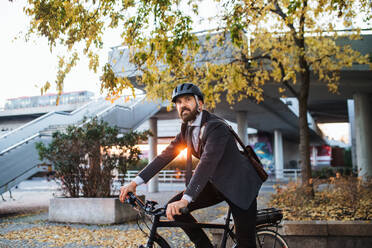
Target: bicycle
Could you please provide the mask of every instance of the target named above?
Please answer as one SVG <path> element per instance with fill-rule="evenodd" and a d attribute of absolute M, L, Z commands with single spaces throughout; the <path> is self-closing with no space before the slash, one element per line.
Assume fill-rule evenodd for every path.
<path fill-rule="evenodd" d="M 151 229 L 149 227 L 150 232 L 146 246 L 140 245 L 139 248 L 151 248 L 156 247 L 167 248 L 171 248 L 167 241 L 157 233 L 157 228 L 166 227 L 180 227 L 207 228 L 222 229 L 224 230 L 220 247 L 222 248 L 226 248 L 227 239 L 230 237 L 234 244 L 232 247 L 236 247 L 236 236 L 233 230 L 234 226 L 230 222 L 232 221 L 231 216 L 231 210 L 229 207 L 226 219 L 225 224 L 203 223 L 187 223 L 175 221 L 161 220 L 159 219 L 166 216 L 166 208 L 155 208 L 158 202 L 148 200 L 144 203 L 133 194 L 134 193 L 129 192 L 126 202 L 130 204 L 135 208 L 138 206 L 138 210 L 143 212 L 147 215 L 153 217 L 153 223 Z M 273 208 L 268 208 L 257 211 L 256 227 L 257 239 L 256 243 L 258 248 L 287 248 L 289 247 L 286 241 L 278 232 L 279 225 L 283 216 L 281 210 Z M 179 210 L 184 214 L 188 214 L 188 208 Z"/>

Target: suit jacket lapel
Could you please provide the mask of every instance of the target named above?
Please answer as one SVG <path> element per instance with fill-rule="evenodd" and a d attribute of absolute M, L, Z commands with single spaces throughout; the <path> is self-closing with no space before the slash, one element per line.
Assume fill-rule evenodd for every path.
<path fill-rule="evenodd" d="M 201 126 L 202 126 L 207 122 L 210 117 L 210 113 L 208 111 L 204 110 L 203 109 L 202 115 Z"/>
<path fill-rule="evenodd" d="M 191 140 L 190 144 L 188 141 L 189 137 L 191 137 L 187 131 L 187 123 L 182 123 L 181 129 L 185 142 L 187 142 L 188 149 L 190 149 L 191 154 L 200 159 L 203 149 L 202 139 L 199 134 L 199 139 L 197 151 L 195 149 L 192 144 L 193 144 Z M 211 115 L 208 111 L 204 110 L 203 110 L 201 123 L 201 127 L 200 132 L 201 130 L 201 133 L 204 128 L 204 132 L 202 134 L 203 137 L 205 134 L 205 127 L 207 123 L 211 116 Z M 189 158 L 189 156 L 187 156 L 186 165 L 187 168 L 187 164 L 192 163 L 192 158 Z"/>
<path fill-rule="evenodd" d="M 187 150 L 186 169 L 186 178 L 185 176 L 186 181 L 185 182 L 186 186 L 188 185 L 191 179 L 192 175 L 192 154 L 194 153 L 193 149 L 192 140 L 192 131 L 193 127 L 188 127 L 186 132 Z"/>
<path fill-rule="evenodd" d="M 184 142 L 186 145 L 187 140 L 187 136 L 185 135 L 187 135 L 186 130 L 187 132 L 187 123 L 184 123 L 184 121 L 181 125 L 181 135 Z"/>
<path fill-rule="evenodd" d="M 193 151 L 196 157 L 200 159 L 203 149 L 202 139 L 202 135 L 203 137 L 205 133 L 205 127 L 210 117 L 210 113 L 208 111 L 204 110 L 203 110 L 202 114 L 202 118 L 201 122 L 199 138 L 197 150 L 195 151 L 194 149 Z"/>

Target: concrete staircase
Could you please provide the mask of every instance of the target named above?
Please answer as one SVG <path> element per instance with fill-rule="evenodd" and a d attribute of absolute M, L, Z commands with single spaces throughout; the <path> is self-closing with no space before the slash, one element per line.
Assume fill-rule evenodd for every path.
<path fill-rule="evenodd" d="M 120 99 L 113 103 L 102 99 L 95 100 L 70 113 L 66 112 L 50 112 L 12 131 L 0 136 L 0 194 L 7 191 L 29 177 L 38 172 L 44 170 L 41 166 L 35 146 L 36 142 L 42 142 L 45 144 L 51 143 L 51 135 L 57 131 L 63 131 L 69 125 L 83 125 L 83 121 L 88 122 L 95 116 L 107 122 L 111 125 L 115 125 L 123 132 L 135 129 L 145 121 L 160 110 L 160 103 L 151 102 L 145 101 L 145 95 L 140 95 L 133 99 L 127 101 Z"/>

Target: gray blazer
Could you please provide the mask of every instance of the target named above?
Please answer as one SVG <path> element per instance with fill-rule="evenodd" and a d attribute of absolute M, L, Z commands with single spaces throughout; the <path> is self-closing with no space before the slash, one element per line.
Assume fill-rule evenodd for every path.
<path fill-rule="evenodd" d="M 216 116 L 203 109 L 202 124 L 206 126 L 199 144 L 198 153 L 192 148 L 193 155 L 200 159 L 191 180 L 186 189 L 185 194 L 190 195 L 194 201 L 206 185 L 208 181 L 214 185 L 223 195 L 233 203 L 243 209 L 248 209 L 252 202 L 257 197 L 262 181 L 253 167 L 245 156 L 241 154 L 238 148 L 234 137 L 225 123 Z M 186 134 L 186 123 L 181 125 L 181 131 L 160 155 L 159 155 L 138 174 L 146 183 L 178 155 L 181 150 L 187 147 Z"/>

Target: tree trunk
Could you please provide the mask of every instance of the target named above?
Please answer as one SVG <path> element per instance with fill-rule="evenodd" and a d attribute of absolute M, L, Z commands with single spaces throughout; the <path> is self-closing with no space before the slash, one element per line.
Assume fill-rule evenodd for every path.
<path fill-rule="evenodd" d="M 310 159 L 309 131 L 307 114 L 308 106 L 308 100 L 310 80 L 310 71 L 305 69 L 305 72 L 301 74 L 301 85 L 299 97 L 299 122 L 300 144 L 300 154 L 302 173 L 302 184 L 311 197 L 314 196 L 314 193 L 312 185 L 312 173 Z"/>
<path fill-rule="evenodd" d="M 89 165 L 88 186 L 88 197 L 98 197 L 100 194 L 101 188 L 100 190 L 101 185 L 100 180 L 101 176 L 100 157 L 100 149 L 99 142 L 97 142 L 97 143 L 91 146 L 91 150 L 89 154 Z"/>

